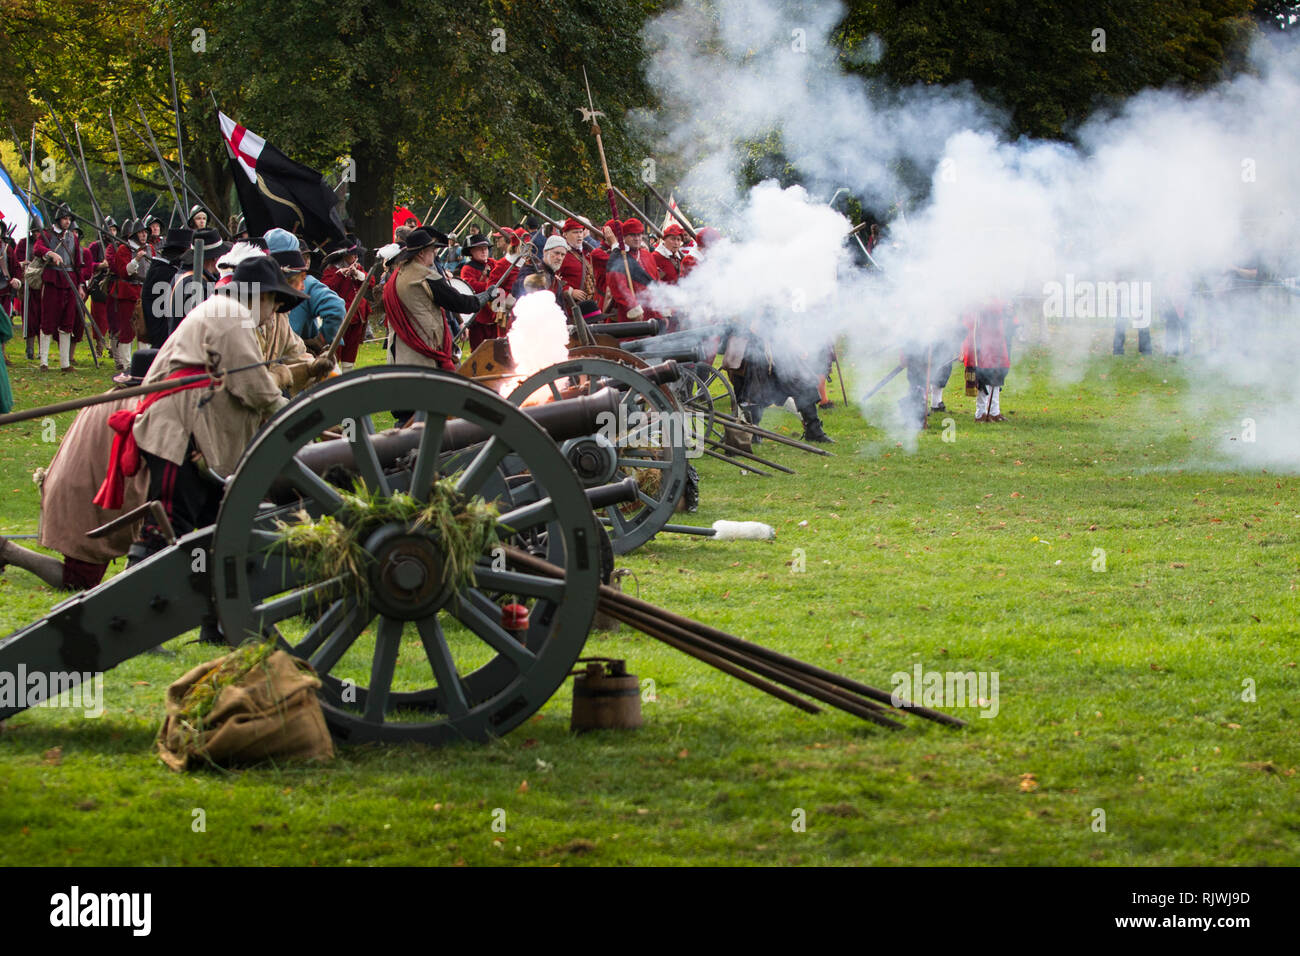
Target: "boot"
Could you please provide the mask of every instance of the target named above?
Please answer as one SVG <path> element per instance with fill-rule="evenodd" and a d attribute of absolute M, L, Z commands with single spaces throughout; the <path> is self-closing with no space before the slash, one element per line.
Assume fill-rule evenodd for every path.
<path fill-rule="evenodd" d="M 826 433 L 819 419 L 805 424 L 802 437 L 802 440 L 806 442 L 823 443 L 835 443 L 835 440 Z"/>
<path fill-rule="evenodd" d="M 687 467 L 685 488 L 683 494 L 686 513 L 697 513 L 699 503 L 699 486 L 700 478 L 693 466 L 688 463 Z"/>
<path fill-rule="evenodd" d="M 36 357 L 35 344 L 35 336 L 26 337 L 26 358 L 33 361 Z"/>

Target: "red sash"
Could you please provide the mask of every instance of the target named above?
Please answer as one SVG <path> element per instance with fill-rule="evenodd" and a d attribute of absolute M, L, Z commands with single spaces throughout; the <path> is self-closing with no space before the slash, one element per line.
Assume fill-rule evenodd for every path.
<path fill-rule="evenodd" d="M 141 456 L 133 434 L 134 421 L 157 401 L 165 397 L 190 389 L 209 386 L 211 378 L 148 394 L 141 399 L 134 408 L 120 409 L 109 416 L 107 424 L 115 433 L 111 450 L 107 474 L 92 503 L 108 511 L 121 508 L 124 501 L 125 477 L 135 475 L 140 468 Z M 201 366 L 183 366 L 168 376 L 166 381 L 204 373 L 206 369 Z"/>
<path fill-rule="evenodd" d="M 441 369 L 454 372 L 457 368 L 451 357 L 450 349 L 452 336 L 449 325 L 444 314 L 443 348 L 436 349 L 427 343 L 409 318 L 397 292 L 397 275 L 393 274 L 385 285 L 383 295 L 385 310 L 385 320 L 398 338 L 423 357 L 435 360 Z"/>

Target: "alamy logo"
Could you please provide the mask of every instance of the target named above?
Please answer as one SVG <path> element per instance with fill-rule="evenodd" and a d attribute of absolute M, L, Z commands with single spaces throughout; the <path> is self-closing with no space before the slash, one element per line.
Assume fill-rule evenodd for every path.
<path fill-rule="evenodd" d="M 979 707 L 981 718 L 995 718 L 1000 708 L 998 696 L 999 672 L 979 672 L 925 671 L 919 661 L 910 672 L 897 672 L 891 675 L 892 690 L 891 699 L 893 706 L 903 708 L 917 706 L 941 708 Z"/>
<path fill-rule="evenodd" d="M 596 417 L 597 432 L 615 447 L 628 451 L 638 448 L 661 449 L 683 445 L 688 459 L 702 457 L 704 449 L 704 423 L 700 417 L 692 413 L 631 410 L 625 405 L 619 405 L 616 414 L 608 411 L 600 412 Z"/>
<path fill-rule="evenodd" d="M 82 893 L 77 885 L 73 885 L 68 893 L 56 893 L 51 898 L 50 924 L 55 927 L 130 927 L 134 936 L 148 936 L 151 930 L 151 893 Z"/>
<path fill-rule="evenodd" d="M 39 706 L 81 708 L 87 718 L 97 718 L 103 715 L 103 674 L 96 672 L 58 672 L 28 671 L 25 664 L 19 663 L 16 672 L 0 671 L 0 708 L 12 707 L 22 709 Z"/>
<path fill-rule="evenodd" d="M 1047 318 L 1089 318 L 1130 319 L 1134 328 L 1148 328 L 1152 318 L 1152 286 L 1151 282 L 1125 281 L 1102 281 L 1076 280 L 1075 275 L 1066 273 L 1065 282 L 1049 281 L 1043 284 L 1043 315 Z"/>

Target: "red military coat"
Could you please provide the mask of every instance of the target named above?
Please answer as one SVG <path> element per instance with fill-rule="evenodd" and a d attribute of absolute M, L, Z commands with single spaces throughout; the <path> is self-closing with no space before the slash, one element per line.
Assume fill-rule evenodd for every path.
<path fill-rule="evenodd" d="M 1001 300 L 993 299 L 981 308 L 963 315 L 962 322 L 969 331 L 962 346 L 961 358 L 965 367 L 1009 369 L 1011 364 L 1009 342 L 1012 326 L 1012 320 L 1009 304 Z"/>
<path fill-rule="evenodd" d="M 35 258 L 42 258 L 57 247 L 63 249 L 60 239 L 47 230 L 39 230 L 34 245 Z M 50 264 L 43 271 L 43 284 L 73 289 L 74 283 L 62 269 Z M 62 268 L 71 269 L 74 280 L 82 269 L 82 252 L 79 238 L 72 232 L 73 251 L 70 257 L 65 254 Z"/>
<path fill-rule="evenodd" d="M 653 311 L 641 305 L 640 296 L 646 290 L 647 285 L 635 279 L 629 284 L 627 272 L 619 262 L 605 271 L 606 311 L 614 311 L 616 315 L 615 321 L 643 321 L 658 316 Z M 649 250 L 643 249 L 632 255 L 633 261 L 639 261 L 643 269 L 652 281 L 658 281 L 659 274 L 653 260 L 653 255 Z M 640 306 L 644 313 L 636 319 L 629 318 L 628 313 Z"/>
<path fill-rule="evenodd" d="M 133 281 L 126 269 L 135 256 L 135 250 L 126 242 L 120 242 L 112 249 L 107 259 L 117 279 L 113 282 L 111 294 L 119 303 L 132 303 L 140 299 L 142 292 L 142 282 Z"/>
<path fill-rule="evenodd" d="M 675 284 L 683 274 L 682 268 L 683 258 L 680 253 L 675 256 L 671 255 L 666 246 L 660 244 L 653 253 L 653 260 L 658 270 L 661 281 L 670 284 Z"/>

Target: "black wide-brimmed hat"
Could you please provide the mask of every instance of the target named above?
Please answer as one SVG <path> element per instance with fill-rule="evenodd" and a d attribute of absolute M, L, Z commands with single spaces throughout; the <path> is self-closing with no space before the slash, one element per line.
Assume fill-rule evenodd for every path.
<path fill-rule="evenodd" d="M 430 227 L 421 227 L 413 230 L 403 239 L 403 248 L 395 258 L 395 262 L 401 263 L 407 261 L 420 251 L 430 247 L 446 247 L 449 243 L 448 235 Z"/>
<path fill-rule="evenodd" d="M 257 255 L 238 263 L 231 276 L 231 281 L 225 285 L 218 285 L 216 290 L 250 303 L 254 294 L 274 294 L 281 311 L 286 311 L 307 297 L 305 292 L 295 289 L 288 284 L 278 263 L 270 255 Z"/>
<path fill-rule="evenodd" d="M 323 264 L 328 265 L 338 261 L 350 255 L 355 255 L 359 258 L 364 257 L 366 250 L 355 236 L 349 236 L 340 240 L 331 240 L 323 248 L 324 255 Z"/>
<path fill-rule="evenodd" d="M 155 348 L 141 348 L 132 353 L 130 369 L 113 377 L 112 382 L 119 387 L 130 387 L 140 385 L 148 373 L 153 361 L 159 350 Z"/>
<path fill-rule="evenodd" d="M 167 232 L 160 251 L 163 256 L 178 255 L 191 248 L 194 236 L 193 230 L 186 228 L 171 228 Z"/>
<path fill-rule="evenodd" d="M 202 242 L 204 246 L 204 261 L 220 257 L 232 248 L 230 243 L 224 241 L 216 228 L 206 228 L 193 231 L 192 243 Z M 192 263 L 194 250 L 193 245 L 182 255 L 181 262 L 185 264 Z"/>

